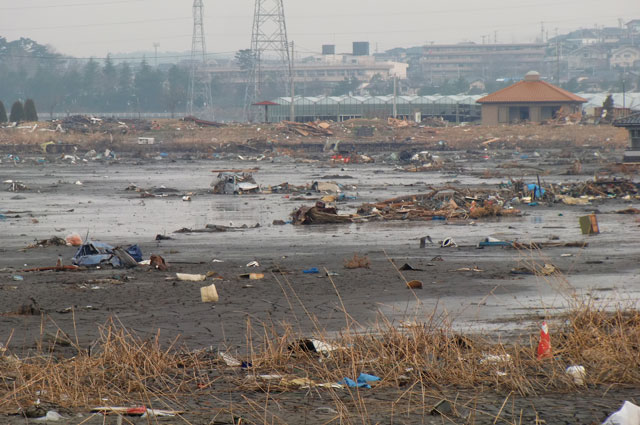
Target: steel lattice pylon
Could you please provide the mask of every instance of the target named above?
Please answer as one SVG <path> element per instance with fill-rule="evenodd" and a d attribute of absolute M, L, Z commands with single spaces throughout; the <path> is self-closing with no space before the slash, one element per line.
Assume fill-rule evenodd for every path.
<path fill-rule="evenodd" d="M 276 85 L 281 97 L 290 93 L 289 85 L 291 73 L 291 61 L 285 16 L 283 0 L 255 0 L 255 7 L 251 46 L 251 65 L 248 71 L 247 86 L 244 109 L 245 117 L 250 121 L 254 121 L 257 117 L 258 111 L 250 106 L 255 103 L 262 100 L 265 85 Z M 272 59 L 266 57 L 266 53 L 272 53 L 274 57 L 274 66 L 270 68 L 270 78 L 266 80 L 264 69 L 265 59 Z"/>
<path fill-rule="evenodd" d="M 202 0 L 194 0 L 193 7 L 193 14 L 194 22 L 192 43 L 189 94 L 187 106 L 187 113 L 193 117 L 197 111 L 202 118 L 214 120 L 212 105 L 212 99 L 210 77 L 207 71 L 207 62 L 206 43 L 204 27 L 204 8 Z M 196 106 L 199 100 L 202 104 L 201 108 Z"/>

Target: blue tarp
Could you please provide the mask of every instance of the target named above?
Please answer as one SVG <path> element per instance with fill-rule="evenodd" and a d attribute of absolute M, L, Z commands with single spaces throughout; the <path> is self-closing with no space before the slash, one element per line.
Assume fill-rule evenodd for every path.
<path fill-rule="evenodd" d="M 527 186 L 529 191 L 533 191 L 534 193 L 535 198 L 541 198 L 545 193 L 546 192 L 545 189 L 535 184 L 528 184 L 528 186 Z"/>
<path fill-rule="evenodd" d="M 88 242 L 80 247 L 72 260 L 73 264 L 78 266 L 93 267 L 103 264 L 109 264 L 117 268 L 125 267 L 126 264 L 118 256 L 116 252 L 117 248 L 105 243 L 97 242 Z M 123 250 L 137 262 L 142 261 L 142 252 L 138 245 L 133 245 Z"/>

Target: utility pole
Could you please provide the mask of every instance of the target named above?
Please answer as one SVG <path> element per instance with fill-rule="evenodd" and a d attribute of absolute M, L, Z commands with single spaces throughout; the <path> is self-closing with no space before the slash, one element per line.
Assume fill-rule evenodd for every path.
<path fill-rule="evenodd" d="M 160 46 L 160 44 L 156 42 L 157 43 L 153 43 L 153 44 L 155 51 L 155 63 L 156 69 L 158 66 L 158 49 Z"/>
<path fill-rule="evenodd" d="M 296 121 L 295 106 L 295 78 L 294 59 L 295 61 L 294 41 L 291 42 L 290 67 L 290 92 L 291 96 L 290 111 L 290 121 L 294 122 Z"/>
<path fill-rule="evenodd" d="M 558 28 L 556 28 L 556 80 L 556 84 L 559 85 L 560 83 L 560 46 L 558 32 Z"/>
<path fill-rule="evenodd" d="M 397 117 L 397 75 L 394 74 L 393 81 L 393 118 L 396 119 Z"/>
<path fill-rule="evenodd" d="M 190 116 L 194 115 L 196 99 L 201 98 L 204 107 L 202 118 L 213 120 L 212 99 L 210 80 L 209 74 L 207 70 L 206 47 L 206 43 L 204 27 L 204 8 L 202 0 L 194 0 L 193 7 L 193 31 L 191 57 L 191 66 L 188 103 L 187 108 L 187 112 Z"/>
<path fill-rule="evenodd" d="M 623 67 L 622 82 L 623 104 L 623 116 L 626 116 L 626 83 L 625 79 L 626 71 L 626 66 Z"/>
<path fill-rule="evenodd" d="M 275 56 L 272 67 L 268 70 L 274 77 L 274 83 L 283 96 L 291 95 L 290 90 L 290 83 L 292 68 L 284 9 L 283 0 L 255 0 L 254 18 L 252 31 L 251 48 L 252 59 L 251 68 L 248 73 L 244 110 L 245 118 L 249 121 L 253 121 L 257 118 L 251 106 L 262 99 L 265 79 L 264 75 L 264 62 L 269 59 L 266 54 L 270 53 Z"/>

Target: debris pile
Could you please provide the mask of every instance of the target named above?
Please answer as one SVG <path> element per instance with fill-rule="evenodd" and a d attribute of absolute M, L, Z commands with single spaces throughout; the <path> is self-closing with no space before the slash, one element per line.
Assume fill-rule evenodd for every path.
<path fill-rule="evenodd" d="M 330 129 L 330 124 L 325 122 L 316 123 L 312 122 L 306 123 L 302 123 L 286 121 L 283 121 L 276 127 L 278 131 L 291 133 L 305 137 L 312 136 L 331 136 L 334 134 Z"/>
<path fill-rule="evenodd" d="M 598 179 L 581 183 L 571 184 L 564 184 L 554 188 L 554 192 L 560 195 L 569 196 L 575 198 L 585 197 L 600 198 L 615 198 L 627 196 L 637 196 L 640 192 L 640 184 L 635 183 L 628 179 L 616 178 L 609 178 L 605 179 Z"/>
<path fill-rule="evenodd" d="M 190 192 L 185 194 L 176 189 L 163 186 L 151 188 L 147 188 L 147 189 L 139 187 L 134 184 L 130 184 L 124 191 L 131 192 L 135 192 L 140 193 L 140 198 L 162 198 L 175 197 L 194 196 L 194 193 Z"/>
<path fill-rule="evenodd" d="M 435 220 L 479 218 L 502 216 L 518 216 L 522 213 L 519 210 L 507 207 L 504 201 L 495 196 L 488 196 L 484 199 L 468 196 L 455 190 L 434 190 L 428 194 L 412 195 L 395 198 L 372 204 L 364 204 L 359 208 L 358 213 L 362 218 L 373 219 L 378 218 L 384 220 Z"/>
<path fill-rule="evenodd" d="M 188 116 L 183 119 L 183 121 L 188 122 L 192 122 L 201 127 L 211 127 L 220 128 L 225 126 L 225 125 L 221 123 L 203 120 L 197 118 L 192 116 Z"/>
<path fill-rule="evenodd" d="M 17 181 L 9 180 L 7 180 L 3 182 L 3 183 L 8 185 L 7 190 L 7 191 L 12 192 L 17 192 L 26 191 L 30 190 L 28 186 L 25 183 Z"/>
<path fill-rule="evenodd" d="M 292 213 L 293 225 L 336 224 L 350 223 L 354 221 L 351 216 L 338 215 L 336 207 L 327 207 L 325 203 L 319 200 L 313 207 L 309 207 L 303 206 Z"/>
<path fill-rule="evenodd" d="M 417 126 L 417 123 L 410 121 L 389 117 L 388 120 L 388 125 L 394 128 L 403 128 Z"/>

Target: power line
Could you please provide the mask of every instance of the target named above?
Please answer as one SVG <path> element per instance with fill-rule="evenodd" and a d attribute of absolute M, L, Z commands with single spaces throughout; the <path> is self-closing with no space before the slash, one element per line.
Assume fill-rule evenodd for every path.
<path fill-rule="evenodd" d="M 107 1 L 92 3 L 74 3 L 51 5 L 27 6 L 4 7 L 0 7 L 0 10 L 18 10 L 41 9 L 61 8 L 70 7 L 77 7 L 98 6 L 128 3 L 126 4 L 135 3 L 139 3 L 147 0 L 116 0 L 114 1 Z"/>
<path fill-rule="evenodd" d="M 510 5 L 498 7 L 489 7 L 467 8 L 454 9 L 450 8 L 445 9 L 407 12 L 375 13 L 359 13 L 357 17 L 398 16 L 411 16 L 422 15 L 445 14 L 455 14 L 473 12 L 515 10 L 533 8 L 537 9 L 548 6 L 556 6 L 558 2 L 550 2 L 546 3 L 534 3 L 522 5 Z M 54 8 L 79 7 L 105 5 L 140 2 L 150 1 L 148 0 L 115 0 L 92 3 L 76 3 L 42 6 L 26 6 L 6 7 L 0 8 L 0 10 L 16 10 L 33 9 Z M 291 15 L 289 19 L 309 19 L 345 17 L 344 14 L 308 14 L 304 15 Z M 583 5 L 590 2 L 595 3 L 601 3 L 601 0 L 577 0 L 575 1 L 564 1 L 562 5 L 577 4 Z M 247 15 L 219 15 L 220 18 L 228 19 L 231 18 L 247 18 Z"/>
<path fill-rule="evenodd" d="M 115 22 L 103 23 L 81 24 L 75 25 L 53 26 L 42 27 L 4 28 L 5 31 L 33 31 L 55 29 L 84 28 L 102 26 L 122 25 L 139 24 L 150 23 L 167 22 L 187 20 L 191 20 L 191 17 L 175 17 L 173 18 L 168 18 L 152 19 L 129 21 Z"/>
<path fill-rule="evenodd" d="M 4 54 L 0 54 L 0 57 L 5 58 L 22 58 L 44 60 L 76 61 L 92 60 L 97 61 L 105 61 L 107 57 L 73 57 L 49 55 L 50 56 L 38 55 L 26 55 Z M 109 56 L 109 60 L 123 61 L 148 59 L 146 56 L 134 57 L 117 57 Z M 179 55 L 159 56 L 159 59 L 171 59 L 182 58 L 184 59 L 191 58 L 191 54 Z M 236 53 L 235 49 L 234 51 L 220 52 L 210 52 L 205 54 L 206 57 L 211 57 L 216 56 L 227 55 Z"/>
<path fill-rule="evenodd" d="M 102 27 L 114 25 L 127 25 L 176 21 L 191 20 L 193 17 L 176 17 L 172 18 L 166 18 L 102 23 L 84 24 L 60 26 L 20 28 L 16 27 L 12 28 L 5 28 L 4 31 L 34 31 L 56 29 L 87 28 L 100 26 Z M 330 32 L 334 35 L 352 35 L 410 33 L 417 33 L 424 32 L 426 29 L 405 29 L 403 30 L 387 30 L 365 31 L 339 32 Z M 489 24 L 476 27 L 474 28 L 504 28 L 521 27 L 527 25 L 538 25 L 540 20 L 533 22 L 521 22 L 510 24 L 498 24 L 500 25 Z M 545 19 L 544 23 L 553 23 L 557 24 L 581 21 L 590 18 L 572 18 L 556 20 Z M 313 35 L 327 35 L 327 32 L 315 32 L 293 33 L 299 37 L 303 37 Z M 242 36 L 246 34 L 242 33 L 219 32 L 221 33 L 210 33 L 211 35 L 224 36 Z M 451 28 L 449 24 L 440 26 L 429 26 L 428 30 Z M 610 16 L 600 16 L 599 19 L 606 19 L 618 17 L 612 15 Z M 220 17 L 223 18 L 230 18 L 231 16 Z"/>

